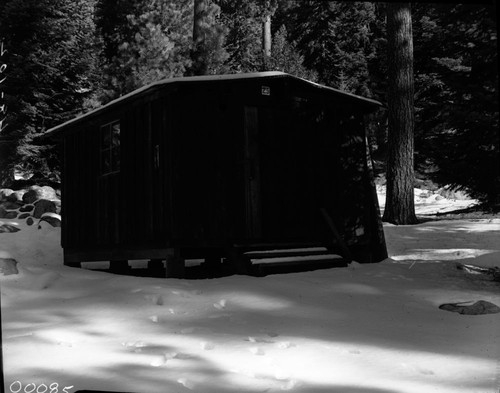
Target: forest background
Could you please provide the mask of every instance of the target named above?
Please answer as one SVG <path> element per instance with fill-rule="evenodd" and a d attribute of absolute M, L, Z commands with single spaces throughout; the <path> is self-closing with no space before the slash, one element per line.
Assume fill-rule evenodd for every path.
<path fill-rule="evenodd" d="M 59 159 L 55 145 L 40 142 L 37 137 L 50 128 L 142 86 L 164 78 L 201 74 L 218 74 L 275 70 L 282 71 L 348 92 L 387 102 L 387 58 L 386 15 L 384 3 L 287 0 L 5 0 L 0 3 L 0 38 L 3 42 L 1 64 L 0 187 L 11 186 L 14 181 L 14 173 L 27 173 L 57 183 L 60 179 Z M 500 206 L 499 147 L 498 59 L 497 23 L 494 7 L 484 4 L 412 4 L 415 93 L 415 166 L 418 176 L 465 191 L 490 207 Z M 374 159 L 383 171 L 387 146 L 387 111 L 382 109 L 369 119 L 369 137 Z"/>

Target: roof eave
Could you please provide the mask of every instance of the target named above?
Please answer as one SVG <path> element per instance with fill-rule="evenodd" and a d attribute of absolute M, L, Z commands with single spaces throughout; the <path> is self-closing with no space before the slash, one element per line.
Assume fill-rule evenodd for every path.
<path fill-rule="evenodd" d="M 369 108 L 373 111 L 384 105 L 380 102 L 372 99 L 363 97 L 347 92 L 313 82 L 302 78 L 278 71 L 267 71 L 265 72 L 238 74 L 214 75 L 203 76 L 181 77 L 165 79 L 161 80 L 135 90 L 104 105 L 74 118 L 52 128 L 45 132 L 40 138 L 53 138 L 67 127 L 78 123 L 108 108 L 124 102 L 132 98 L 158 89 L 166 85 L 177 83 L 201 82 L 206 81 L 251 79 L 277 77 L 289 77 L 309 84 L 319 89 L 329 91 L 349 98 Z"/>

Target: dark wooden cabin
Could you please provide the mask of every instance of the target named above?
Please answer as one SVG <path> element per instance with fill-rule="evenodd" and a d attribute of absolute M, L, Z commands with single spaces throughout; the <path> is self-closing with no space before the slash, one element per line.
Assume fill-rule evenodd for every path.
<path fill-rule="evenodd" d="M 249 250 L 313 246 L 324 245 L 346 258 L 364 262 L 377 262 L 387 257 L 365 132 L 364 116 L 379 107 L 379 102 L 346 93 L 279 72 L 180 78 L 164 80 L 137 90 L 102 107 L 49 130 L 46 135 L 59 138 L 64 150 L 62 190 L 62 241 L 65 265 L 78 266 L 82 262 L 107 260 L 122 263 L 133 259 L 168 260 L 167 266 L 182 268 L 184 258 L 228 259 Z"/>

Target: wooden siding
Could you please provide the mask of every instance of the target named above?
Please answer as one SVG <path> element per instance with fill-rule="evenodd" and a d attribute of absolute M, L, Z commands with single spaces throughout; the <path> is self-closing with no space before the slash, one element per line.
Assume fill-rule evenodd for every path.
<path fill-rule="evenodd" d="M 65 157 L 63 171 L 63 210 L 62 215 L 63 234 L 62 241 L 63 247 L 83 247 L 96 244 L 99 234 L 99 227 L 96 219 L 98 208 L 99 192 L 96 174 L 99 172 L 99 136 L 97 130 L 91 126 L 81 127 L 81 131 L 69 134 L 64 138 L 64 153 Z"/>
<path fill-rule="evenodd" d="M 156 257 L 170 248 L 223 249 L 233 244 L 273 242 L 324 242 L 327 231 L 321 209 L 326 210 L 351 247 L 383 247 L 377 258 L 384 256 L 383 234 L 377 226 L 379 217 L 366 161 L 367 150 L 363 120 L 364 109 L 350 101 L 294 79 L 275 78 L 267 80 L 239 80 L 166 85 L 164 89 L 145 94 L 132 101 L 123 101 L 82 122 L 64 135 L 63 208 L 63 247 L 79 257 L 102 255 L 147 255 L 147 249 Z M 118 173 L 100 175 L 99 130 L 101 125 L 119 119 L 121 127 L 121 167 Z"/>
<path fill-rule="evenodd" d="M 174 209 L 173 214 L 174 237 L 177 243 L 185 245 L 223 246 L 228 237 L 241 237 L 245 230 L 243 178 L 243 137 L 242 132 L 243 112 L 241 107 L 235 103 L 227 100 L 224 95 L 212 90 L 188 89 L 176 92 L 172 107 L 173 128 L 172 143 L 174 147 L 172 168 L 173 176 L 172 192 Z M 193 114 L 193 102 L 197 103 Z"/>

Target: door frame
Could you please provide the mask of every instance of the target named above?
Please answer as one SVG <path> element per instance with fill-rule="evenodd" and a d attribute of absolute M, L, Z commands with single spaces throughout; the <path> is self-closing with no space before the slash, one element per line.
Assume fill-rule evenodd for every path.
<path fill-rule="evenodd" d="M 259 108 L 255 106 L 244 106 L 244 172 L 245 194 L 245 217 L 246 221 L 245 230 L 245 234 L 247 238 L 258 239 L 262 238 L 262 218 L 261 195 L 260 159 L 259 146 Z"/>

